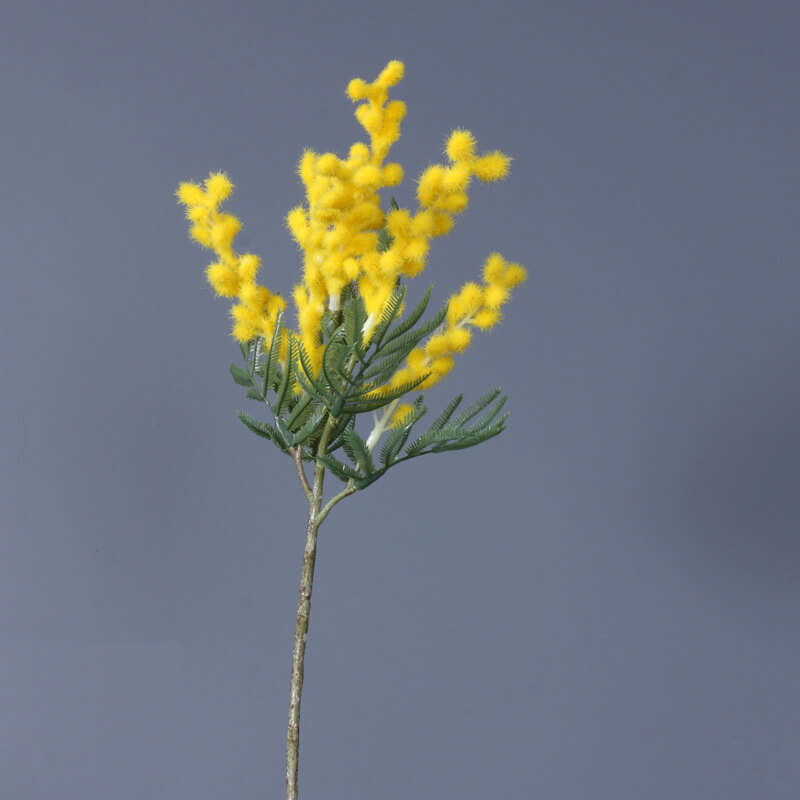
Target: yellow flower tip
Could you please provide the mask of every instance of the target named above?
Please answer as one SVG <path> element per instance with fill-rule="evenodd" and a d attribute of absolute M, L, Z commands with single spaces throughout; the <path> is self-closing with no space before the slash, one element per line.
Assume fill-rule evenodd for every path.
<path fill-rule="evenodd" d="M 434 212 L 429 210 L 424 210 L 415 215 L 412 221 L 411 230 L 414 235 L 425 237 L 430 237 L 434 230 L 436 222 L 436 216 Z"/>
<path fill-rule="evenodd" d="M 457 192 L 462 193 L 466 191 L 470 183 L 471 175 L 471 171 L 468 165 L 463 162 L 459 162 L 445 171 L 443 181 L 443 188 L 449 192 Z"/>
<path fill-rule="evenodd" d="M 481 329 L 488 329 L 496 325 L 501 319 L 501 313 L 495 309 L 484 309 L 474 315 L 470 323 Z"/>
<path fill-rule="evenodd" d="M 466 306 L 470 311 L 477 309 L 482 302 L 483 292 L 482 288 L 477 284 L 473 282 L 467 282 L 462 288 L 459 295 Z"/>
<path fill-rule="evenodd" d="M 470 131 L 462 129 L 457 129 L 452 132 L 446 144 L 445 153 L 451 162 L 464 162 L 473 159 L 475 155 L 476 141 L 474 136 Z"/>
<path fill-rule="evenodd" d="M 398 426 L 405 422 L 416 409 L 414 405 L 406 403 L 401 403 L 396 407 L 391 419 L 391 427 Z"/>
<path fill-rule="evenodd" d="M 369 85 L 363 79 L 355 78 L 349 82 L 346 92 L 350 99 L 355 102 L 366 98 L 369 91 Z"/>
<path fill-rule="evenodd" d="M 286 220 L 287 225 L 293 236 L 298 243 L 302 245 L 304 243 L 306 235 L 308 231 L 308 223 L 305 211 L 301 205 L 291 209 L 287 215 Z"/>
<path fill-rule="evenodd" d="M 339 171 L 340 162 L 337 156 L 333 153 L 328 152 L 320 156 L 316 161 L 316 169 L 319 174 L 326 175 L 334 175 Z"/>
<path fill-rule="evenodd" d="M 204 183 L 207 196 L 213 205 L 217 205 L 227 198 L 235 186 L 224 172 L 218 173 L 211 173 Z"/>
<path fill-rule="evenodd" d="M 470 331 L 462 327 L 455 327 L 447 331 L 446 335 L 446 342 L 451 352 L 462 352 L 467 349 L 471 341 L 471 335 Z"/>
<path fill-rule="evenodd" d="M 421 374 L 428 371 L 430 360 L 426 354 L 426 351 L 421 348 L 417 347 L 410 352 L 407 358 L 408 369 L 418 374 Z"/>
<path fill-rule="evenodd" d="M 430 366 L 432 377 L 436 377 L 437 379 L 446 375 L 453 369 L 455 363 L 453 358 L 450 356 L 442 356 L 433 360 Z"/>
<path fill-rule="evenodd" d="M 253 282 L 260 267 L 260 259 L 257 255 L 248 253 L 241 256 L 238 263 L 238 270 L 241 280 L 247 283 Z"/>
<path fill-rule="evenodd" d="M 242 303 L 235 304 L 231 309 L 231 316 L 236 324 L 241 326 L 240 333 L 248 339 L 254 338 L 267 321 L 264 311 L 264 301 L 246 305 Z M 256 289 L 264 287 L 253 287 Z"/>
<path fill-rule="evenodd" d="M 448 340 L 447 333 L 443 333 L 431 337 L 425 345 L 425 354 L 428 359 L 435 359 L 447 355 L 452 352 Z"/>
<path fill-rule="evenodd" d="M 181 182 L 176 192 L 176 195 L 180 203 L 190 207 L 195 206 L 201 206 L 207 203 L 207 198 L 205 193 L 200 185 L 190 182 Z"/>
<path fill-rule="evenodd" d="M 404 257 L 409 260 L 417 262 L 424 261 L 428 253 L 429 247 L 429 241 L 425 238 L 416 238 L 411 240 L 404 250 Z"/>
<path fill-rule="evenodd" d="M 506 261 L 500 253 L 492 252 L 487 258 L 483 268 L 482 275 L 484 281 L 488 284 L 493 284 L 501 282 L 505 273 L 506 265 Z"/>
<path fill-rule="evenodd" d="M 279 312 L 285 309 L 286 305 L 286 302 L 280 294 L 272 294 L 269 299 L 267 305 L 267 311 L 270 317 L 276 317 Z"/>
<path fill-rule="evenodd" d="M 240 286 L 240 280 L 236 272 L 227 265 L 221 262 L 216 262 L 209 265 L 206 270 L 206 276 L 208 281 L 218 296 L 230 297 L 234 297 L 238 295 Z"/>
<path fill-rule="evenodd" d="M 455 326 L 463 320 L 478 312 L 482 308 L 483 294 L 483 290 L 477 283 L 469 282 L 463 286 L 459 292 L 451 297 L 448 302 L 447 321 L 450 326 Z"/>
<path fill-rule="evenodd" d="M 357 107 L 355 113 L 356 118 L 365 130 L 371 133 L 377 131 L 380 127 L 383 120 L 383 113 L 382 109 L 374 107 L 368 104 L 362 104 Z"/>
<path fill-rule="evenodd" d="M 190 221 L 197 222 L 207 219 L 209 212 L 208 208 L 201 206 L 189 206 L 186 211 L 186 216 Z"/>
<path fill-rule="evenodd" d="M 355 281 L 358 277 L 360 273 L 360 270 L 358 262 L 354 257 L 350 257 L 345 259 L 342 266 L 342 270 L 344 274 L 349 281 Z"/>
<path fill-rule="evenodd" d="M 524 267 L 518 264 L 511 264 L 506 271 L 504 278 L 504 284 L 507 288 L 511 288 L 527 280 L 527 273 Z"/>
<path fill-rule="evenodd" d="M 397 60 L 392 60 L 386 65 L 377 78 L 376 83 L 384 88 L 388 88 L 397 84 L 403 79 L 405 67 L 401 61 Z"/>
<path fill-rule="evenodd" d="M 353 176 L 353 183 L 359 186 L 375 188 L 379 187 L 381 183 L 382 173 L 380 168 L 373 164 L 366 164 L 358 169 Z"/>
<path fill-rule="evenodd" d="M 490 284 L 484 291 L 483 301 L 487 309 L 499 309 L 507 300 L 509 296 L 509 291 L 505 286 L 498 284 Z"/>
<path fill-rule="evenodd" d="M 212 242 L 215 248 L 222 250 L 230 248 L 233 240 L 237 233 L 241 230 L 242 224 L 237 218 L 229 214 L 224 214 L 219 217 L 218 221 L 212 225 L 210 233 Z"/>
<path fill-rule="evenodd" d="M 203 246 L 208 248 L 212 247 L 213 243 L 211 233 L 207 226 L 199 224 L 194 224 L 190 230 L 190 237 Z"/>
<path fill-rule="evenodd" d="M 509 174 L 510 168 L 511 158 L 505 154 L 499 151 L 493 151 L 475 160 L 473 164 L 474 174 L 481 180 L 488 182 L 499 180 L 505 178 Z"/>
<path fill-rule="evenodd" d="M 431 232 L 431 236 L 436 237 L 447 235 L 452 229 L 454 225 L 454 220 L 449 214 L 443 213 L 435 214 L 435 221 L 433 230 Z"/>
<path fill-rule="evenodd" d="M 268 289 L 253 282 L 248 282 L 243 284 L 240 288 L 238 296 L 243 305 L 254 312 L 259 312 L 263 314 L 267 303 L 270 297 L 270 293 Z"/>
<path fill-rule="evenodd" d="M 388 187 L 395 186 L 401 183 L 403 179 L 403 169 L 401 165 L 397 163 L 388 163 L 383 170 L 383 186 Z"/>
<path fill-rule="evenodd" d="M 302 310 L 309 302 L 308 293 L 305 287 L 301 284 L 297 284 L 293 288 L 292 294 L 295 305 L 298 311 Z"/>
<path fill-rule="evenodd" d="M 460 214 L 469 206 L 469 198 L 466 192 L 462 191 L 457 191 L 448 195 L 442 199 L 441 206 L 443 210 L 452 214 Z"/>
<path fill-rule="evenodd" d="M 370 276 L 379 281 L 384 281 L 388 278 L 393 283 L 395 277 L 402 267 L 403 263 L 402 256 L 397 247 L 393 247 L 379 255 L 379 265 L 380 275 L 376 275 Z"/>
<path fill-rule="evenodd" d="M 417 194 L 420 204 L 424 207 L 431 206 L 437 198 L 441 190 L 445 175 L 445 170 L 440 164 L 433 164 L 424 170 L 418 181 Z"/>
<path fill-rule="evenodd" d="M 316 153 L 310 149 L 305 149 L 298 165 L 298 173 L 305 186 L 310 185 L 314 177 L 314 168 L 316 157 Z"/>
<path fill-rule="evenodd" d="M 384 117 L 385 121 L 393 125 L 397 125 L 405 118 L 407 111 L 407 106 L 403 101 L 397 100 L 393 100 L 386 105 L 384 113 Z"/>
<path fill-rule="evenodd" d="M 360 165 L 368 161 L 370 157 L 369 147 L 364 142 L 355 142 L 350 148 L 348 155 L 348 161 L 353 165 Z"/>
<path fill-rule="evenodd" d="M 254 337 L 256 331 L 252 325 L 242 322 L 236 322 L 233 326 L 231 334 L 234 339 L 241 343 L 246 344 Z"/>
<path fill-rule="evenodd" d="M 411 216 L 408 210 L 404 208 L 391 210 L 387 215 L 386 220 L 386 226 L 389 233 L 395 238 L 407 236 L 412 226 L 412 221 Z"/>

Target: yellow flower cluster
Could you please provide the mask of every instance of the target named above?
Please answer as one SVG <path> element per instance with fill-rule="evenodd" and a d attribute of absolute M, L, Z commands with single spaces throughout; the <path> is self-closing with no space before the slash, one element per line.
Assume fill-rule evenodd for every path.
<path fill-rule="evenodd" d="M 483 286 L 470 281 L 448 299 L 446 320 L 421 347 L 414 348 L 409 355 L 405 367 L 394 374 L 389 389 L 428 375 L 419 388 L 428 389 L 451 371 L 454 365 L 454 355 L 465 350 L 471 342 L 470 326 L 486 330 L 497 324 L 501 318 L 500 309 L 510 296 L 511 289 L 526 279 L 526 272 L 519 264 L 509 263 L 498 253 L 492 253 L 485 263 L 482 274 Z M 394 418 L 402 416 L 400 408 Z"/>
<path fill-rule="evenodd" d="M 249 253 L 240 255 L 233 250 L 233 239 L 242 227 L 236 216 L 219 211 L 219 206 L 231 193 L 233 185 L 225 173 L 212 173 L 202 186 L 191 182 L 181 183 L 176 194 L 186 208 L 186 216 L 193 223 L 189 235 L 203 246 L 214 251 L 218 259 L 207 267 L 206 276 L 218 295 L 238 298 L 231 310 L 233 321 L 233 336 L 241 343 L 259 336 L 270 340 L 274 332 L 277 315 L 285 306 L 284 298 L 270 292 L 267 288 L 256 283 L 255 279 L 260 265 L 260 257 Z"/>
<path fill-rule="evenodd" d="M 326 307 L 335 315 L 341 308 L 341 292 L 349 285 L 355 285 L 369 315 L 364 333 L 367 338 L 400 280 L 418 275 L 424 269 L 431 240 L 450 232 L 456 216 L 467 208 L 471 180 L 494 181 L 507 176 L 511 159 L 497 150 L 479 155 L 473 134 L 458 128 L 447 139 L 445 150 L 448 163 L 430 165 L 420 175 L 417 186 L 418 209 L 395 208 L 384 214 L 378 191 L 399 184 L 403 178 L 402 165 L 385 161 L 392 145 L 397 141 L 407 106 L 399 100 L 388 101 L 388 91 L 403 78 L 404 65 L 392 60 L 371 84 L 357 78 L 349 83 L 346 94 L 357 104 L 355 116 L 369 136 L 369 143 L 355 142 L 346 157 L 306 150 L 297 168 L 306 192 L 306 203 L 292 209 L 287 216 L 287 225 L 303 253 L 303 280 L 292 291 L 298 315 L 299 337 L 315 369 L 319 368 L 324 347 L 320 328 Z M 219 294 L 240 300 L 233 308 L 235 338 L 244 342 L 257 335 L 270 340 L 283 299 L 254 282 L 259 263 L 256 255 L 236 255 L 231 244 L 241 225 L 236 218 L 218 209 L 233 187 L 225 174 L 211 174 L 203 186 L 182 183 L 177 193 L 193 225 L 190 235 L 201 244 L 214 250 L 219 259 L 207 268 L 208 279 Z M 454 355 L 470 345 L 470 326 L 487 329 L 500 320 L 500 309 L 513 287 L 525 279 L 525 269 L 492 253 L 483 269 L 483 285 L 468 283 L 449 299 L 446 321 L 425 344 L 410 353 L 406 366 L 395 375 L 391 388 L 429 374 L 421 388 L 428 388 L 452 368 Z M 390 236 L 388 246 L 381 246 L 379 233 L 384 228 Z"/>

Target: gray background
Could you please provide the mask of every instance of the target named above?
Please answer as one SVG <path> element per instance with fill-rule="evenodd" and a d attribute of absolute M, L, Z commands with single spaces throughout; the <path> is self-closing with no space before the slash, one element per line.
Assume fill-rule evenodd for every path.
<path fill-rule="evenodd" d="M 202 274 L 209 255 L 190 242 L 173 192 L 178 182 L 225 168 L 238 186 L 229 206 L 247 225 L 237 243 L 264 256 L 263 281 L 286 294 L 299 274 L 299 258 L 282 218 L 303 196 L 294 168 L 303 147 L 342 152 L 361 134 L 343 90 L 351 77 L 373 78 L 390 57 L 406 61 L 407 77 L 395 92 L 410 108 L 395 155 L 407 169 L 401 203 L 454 126 L 469 126 L 484 149 L 499 147 L 516 157 L 508 182 L 474 188 L 470 210 L 447 240 L 436 241 L 421 287 L 433 280 L 437 302 L 477 273 L 484 256 L 496 247 L 531 271 L 498 329 L 480 338 L 429 402 L 434 411 L 459 390 L 474 395 L 499 384 L 510 394 L 510 429 L 481 448 L 414 461 L 337 507 L 322 529 L 303 704 L 301 794 L 311 798 L 649 798 L 795 798 L 800 795 L 800 580 L 798 225 L 798 14 L 795 3 L 697 2 L 377 3 L 39 2 L 5 1 L 0 12 L 2 293 L 0 471 L 0 799 L 201 800 L 282 796 L 286 702 L 306 502 L 288 460 L 240 426 L 233 412 L 249 405 L 226 371 L 239 352 L 228 335 L 227 301 L 215 299 Z"/>

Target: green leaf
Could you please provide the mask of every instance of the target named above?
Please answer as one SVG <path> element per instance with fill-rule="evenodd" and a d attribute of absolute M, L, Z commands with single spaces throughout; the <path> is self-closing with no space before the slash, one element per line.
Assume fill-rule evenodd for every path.
<path fill-rule="evenodd" d="M 443 308 L 431 319 L 427 321 L 415 329 L 412 329 L 396 337 L 387 338 L 386 342 L 383 344 L 377 354 L 383 357 L 390 354 L 400 351 L 408 352 L 423 339 L 440 326 L 446 315 L 446 309 Z"/>
<path fill-rule="evenodd" d="M 398 454 L 405 444 L 413 427 L 420 418 L 426 413 L 426 409 L 422 404 L 421 396 L 415 403 L 416 407 L 408 416 L 397 425 L 390 430 L 381 452 L 381 462 L 387 467 L 394 464 Z"/>
<path fill-rule="evenodd" d="M 271 441 L 276 444 L 279 448 L 283 450 L 280 437 L 277 431 L 268 424 L 260 421 L 245 412 L 237 412 L 237 415 L 241 422 L 250 430 L 258 435 Z"/>
<path fill-rule="evenodd" d="M 295 404 L 286 421 L 287 425 L 290 429 L 293 429 L 296 423 L 304 418 L 304 413 L 312 403 L 313 399 L 311 395 L 304 391 L 300 398 Z"/>
<path fill-rule="evenodd" d="M 345 403 L 343 409 L 346 413 L 355 414 L 376 410 L 387 405 L 394 400 L 412 391 L 421 385 L 429 376 L 428 373 L 414 380 L 404 383 L 399 386 L 380 394 L 372 394 L 364 395 L 350 402 Z"/>
<path fill-rule="evenodd" d="M 406 291 L 405 287 L 398 287 L 393 292 L 386 304 L 379 320 L 372 332 L 371 342 L 378 348 L 387 330 L 400 312 L 405 297 Z"/>
<path fill-rule="evenodd" d="M 498 388 L 488 392 L 482 396 L 466 409 L 456 416 L 453 420 L 453 424 L 460 427 L 465 423 L 480 413 L 501 393 L 502 389 Z"/>
<path fill-rule="evenodd" d="M 445 442 L 432 446 L 429 452 L 443 452 L 452 450 L 463 449 L 477 445 L 501 433 L 505 428 L 504 422 L 505 416 L 503 419 L 481 432 L 470 435 L 466 435 L 448 442 Z"/>
<path fill-rule="evenodd" d="M 295 371 L 295 376 L 300 385 L 319 402 L 323 403 L 329 409 L 333 403 L 333 398 L 324 385 L 323 385 L 312 376 L 312 368 L 303 344 L 295 339 L 293 342 L 293 349 L 292 353 L 294 362 L 299 364 L 300 369 Z"/>
<path fill-rule="evenodd" d="M 281 380 L 277 390 L 275 399 L 271 405 L 275 414 L 280 415 L 284 405 L 287 400 L 287 394 L 292 384 L 292 361 L 291 352 L 287 354 L 286 362 L 282 366 Z"/>
<path fill-rule="evenodd" d="M 356 432 L 353 427 L 344 433 L 345 447 L 346 451 L 351 458 L 359 467 L 363 476 L 368 476 L 376 470 L 370 453 L 363 438 Z"/>
<path fill-rule="evenodd" d="M 323 423 L 327 410 L 322 406 L 318 406 L 310 415 L 306 421 L 293 435 L 292 445 L 295 446 L 304 444 L 310 439 L 316 438 L 315 434 L 317 428 Z"/>
<path fill-rule="evenodd" d="M 344 481 L 351 479 L 357 480 L 361 477 L 358 472 L 350 467 L 327 454 L 317 455 L 316 459 L 321 462 L 333 472 L 337 477 Z"/>
<path fill-rule="evenodd" d="M 246 370 L 231 362 L 230 368 L 230 372 L 233 379 L 236 384 L 243 386 L 251 387 L 253 384 L 251 373 Z"/>
<path fill-rule="evenodd" d="M 428 289 L 423 297 L 414 310 L 409 313 L 407 317 L 399 322 L 386 336 L 387 342 L 391 341 L 405 333 L 413 327 L 421 317 L 428 305 L 432 291 L 432 284 Z"/>
<path fill-rule="evenodd" d="M 445 408 L 441 414 L 437 417 L 431 425 L 430 430 L 439 430 L 448 422 L 452 415 L 463 399 L 463 394 L 458 394 Z"/>

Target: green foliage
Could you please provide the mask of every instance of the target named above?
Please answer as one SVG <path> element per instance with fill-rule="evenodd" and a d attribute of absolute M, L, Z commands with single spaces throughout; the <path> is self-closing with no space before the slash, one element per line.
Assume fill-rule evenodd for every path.
<path fill-rule="evenodd" d="M 241 411 L 238 415 L 245 426 L 256 434 L 271 441 L 288 456 L 297 451 L 303 459 L 321 463 L 340 479 L 362 490 L 395 465 L 422 455 L 472 447 L 499 434 L 505 427 L 506 415 L 500 413 L 506 401 L 497 388 L 461 410 L 462 395 L 453 399 L 427 429 L 412 439 L 411 434 L 427 411 L 419 394 L 407 416 L 389 427 L 385 424 L 400 399 L 416 390 L 427 376 L 391 389 L 385 388 L 397 371 L 402 368 L 409 353 L 442 324 L 447 309 L 442 309 L 427 322 L 420 322 L 430 300 L 431 290 L 401 319 L 405 288 L 398 287 L 367 340 L 363 339 L 367 316 L 362 299 L 352 289 L 346 293 L 341 314 L 327 314 L 323 323 L 326 339 L 320 370 L 315 370 L 302 343 L 288 332 L 280 315 L 270 343 L 258 338 L 241 347 L 244 366 L 230 365 L 233 382 L 247 389 L 247 397 L 265 405 L 270 415 L 267 422 Z M 371 411 L 377 427 L 365 441 L 356 429 L 356 418 Z M 385 436 L 378 456 L 375 452 L 381 434 Z"/>

